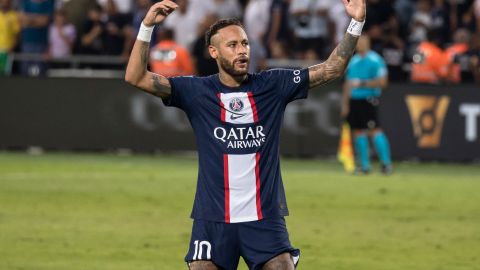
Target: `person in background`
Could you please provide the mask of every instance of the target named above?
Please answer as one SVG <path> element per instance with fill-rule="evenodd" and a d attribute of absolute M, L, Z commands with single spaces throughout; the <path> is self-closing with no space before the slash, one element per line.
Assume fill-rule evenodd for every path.
<path fill-rule="evenodd" d="M 239 19 L 242 17 L 242 10 L 237 0 L 214 0 L 214 5 L 216 8 L 214 14 L 220 19 L 234 18 Z"/>
<path fill-rule="evenodd" d="M 420 43 L 416 48 L 415 53 L 413 56 L 413 62 L 411 66 L 411 81 L 416 83 L 437 84 L 444 82 L 448 75 L 448 59 L 445 53 L 440 47 L 435 33 L 430 30 L 427 34 L 428 39 Z"/>
<path fill-rule="evenodd" d="M 291 40 L 291 34 L 288 17 L 289 17 L 289 12 L 290 0 L 272 0 L 270 8 L 270 18 L 266 33 L 265 34 L 265 41 L 264 43 L 267 49 L 269 55 L 272 55 L 272 52 L 276 46 L 280 43 L 286 44 L 290 44 Z"/>
<path fill-rule="evenodd" d="M 343 33 L 349 24 L 349 19 L 344 9 L 341 1 L 331 0 L 323 0 L 324 5 L 328 6 L 327 10 L 328 12 L 329 21 L 333 24 L 332 31 L 330 39 L 331 39 L 333 43 L 332 45 L 340 43 L 343 37 Z"/>
<path fill-rule="evenodd" d="M 164 22 L 164 26 L 173 30 L 175 34 L 174 39 L 177 43 L 191 51 L 194 41 L 196 40 L 197 34 L 196 30 L 198 26 L 205 17 L 215 12 L 210 12 L 206 9 L 203 11 L 197 11 L 193 5 L 192 0 L 177 0 L 176 2 L 179 7 L 177 11 L 167 18 Z M 200 7 L 199 3 L 196 5 Z"/>
<path fill-rule="evenodd" d="M 454 42 L 452 45 L 445 49 L 445 53 L 448 60 L 448 75 L 446 79 L 448 82 L 457 84 L 462 82 L 462 78 L 461 74 L 462 72 L 460 62 L 462 57 L 468 53 L 471 34 L 467 29 L 461 29 L 457 30 L 454 34 Z"/>
<path fill-rule="evenodd" d="M 105 7 L 107 18 L 105 24 L 105 32 L 103 36 L 104 46 L 104 53 L 108 55 L 120 55 L 124 57 L 128 57 L 131 47 L 133 43 L 133 30 L 130 25 L 131 21 L 131 17 L 130 14 L 120 13 L 117 8 L 116 2 L 113 0 L 107 0 Z"/>
<path fill-rule="evenodd" d="M 20 27 L 19 16 L 17 12 L 11 8 L 11 0 L 0 0 L 0 75 L 7 73 L 8 65 L 8 56 L 13 50 L 16 46 L 18 41 L 18 35 L 20 31 Z"/>
<path fill-rule="evenodd" d="M 474 13 L 474 5 L 473 0 L 458 0 L 456 1 L 450 1 L 450 22 L 451 26 L 450 27 L 452 32 L 456 30 L 461 28 L 465 28 L 472 32 L 476 32 L 476 21 Z"/>
<path fill-rule="evenodd" d="M 397 32 L 398 25 L 392 1 L 386 0 L 368 0 L 367 9 L 368 14 L 370 19 L 366 21 L 365 28 L 366 33 L 370 38 L 370 45 L 373 50 L 379 53 L 382 51 L 382 44 L 386 34 L 392 32 Z"/>
<path fill-rule="evenodd" d="M 293 31 L 295 39 L 295 52 L 296 58 L 305 59 L 307 54 L 317 54 L 312 57 L 318 59 L 326 59 L 326 49 L 330 49 L 330 43 L 329 35 L 332 31 L 329 27 L 333 25 L 329 22 L 328 13 L 328 7 L 323 6 L 322 2 L 318 2 L 313 0 L 292 0 L 290 6 L 290 13 L 293 24 Z"/>
<path fill-rule="evenodd" d="M 389 81 L 406 81 L 407 77 L 403 69 L 404 58 L 406 45 L 405 40 L 401 38 L 401 34 L 400 23 L 398 19 L 393 15 L 383 29 L 382 41 L 379 52 L 385 60 L 387 67 L 389 71 Z"/>
<path fill-rule="evenodd" d="M 434 0 L 431 11 L 432 22 L 431 26 L 431 30 L 437 32 L 439 40 L 442 44 L 448 42 L 450 39 L 451 32 L 450 29 L 450 13 L 448 8 L 448 4 L 443 0 Z"/>
<path fill-rule="evenodd" d="M 207 76 L 212 75 L 218 73 L 218 68 L 216 62 L 210 55 L 205 40 L 205 33 L 210 27 L 214 23 L 218 20 L 218 17 L 214 15 L 208 15 L 200 24 L 198 28 L 197 34 L 197 38 L 193 45 L 192 56 L 197 75 L 202 76 Z"/>
<path fill-rule="evenodd" d="M 359 165 L 356 169 L 356 174 L 367 174 L 371 171 L 368 136 L 372 139 L 374 145 L 380 161 L 382 165 L 381 172 L 385 174 L 392 174 L 392 165 L 389 141 L 380 126 L 378 119 L 378 114 L 379 98 L 383 89 L 387 88 L 388 82 L 388 72 L 384 61 L 380 55 L 370 49 L 370 40 L 368 36 L 361 36 L 356 47 L 357 54 L 353 56 L 349 63 L 347 68 L 345 82 L 343 88 L 343 96 L 341 110 L 341 116 L 348 121 L 352 130 L 354 138 L 354 145 L 356 158 Z"/>
<path fill-rule="evenodd" d="M 475 81 L 478 84 L 480 84 L 480 34 L 476 34 L 472 39 L 470 50 L 468 54 L 469 54 L 469 66 Z"/>
<path fill-rule="evenodd" d="M 426 40 L 430 29 L 432 27 L 431 6 L 430 1 L 426 0 L 419 0 L 416 4 L 416 8 L 410 23 L 410 33 L 408 39 L 413 46 L 414 46 Z"/>
<path fill-rule="evenodd" d="M 134 1 L 132 0 L 112 0 L 113 1 L 113 3 L 115 6 L 118 13 L 125 14 L 129 14 L 133 12 L 134 6 Z M 109 4 L 108 2 L 111 1 L 111 0 L 98 0 L 97 1 L 100 5 L 106 9 Z"/>
<path fill-rule="evenodd" d="M 249 39 L 251 50 L 249 70 L 250 73 L 254 73 L 264 69 L 267 67 L 266 59 L 267 53 L 265 46 L 263 42 L 263 37 L 265 36 L 270 18 L 269 9 L 271 4 L 271 0 L 249 0 L 244 13 L 244 21 L 245 30 Z"/>
<path fill-rule="evenodd" d="M 399 28 L 404 29 L 408 29 L 413 13 L 414 15 L 415 5 L 415 0 L 395 0 L 393 6 L 401 27 Z"/>
<path fill-rule="evenodd" d="M 476 32 L 478 34 L 480 34 L 480 0 L 475 0 L 475 1 L 473 5 L 473 10 L 476 20 L 476 27 L 477 25 Z"/>
<path fill-rule="evenodd" d="M 254 39 L 262 43 L 262 39 L 265 35 L 267 31 L 269 25 L 270 17 L 269 9 L 271 5 L 271 0 L 249 0 L 249 1 L 245 9 L 243 22 L 246 29 L 247 34 L 250 40 Z"/>
<path fill-rule="evenodd" d="M 84 33 L 84 27 L 88 17 L 88 11 L 98 5 L 96 0 L 63 0 L 60 7 L 62 9 L 65 11 L 66 20 L 74 25 L 76 30 L 77 35 Z M 75 44 L 76 47 L 80 44 Z"/>
<path fill-rule="evenodd" d="M 103 53 L 104 45 L 103 37 L 105 30 L 105 23 L 101 20 L 103 11 L 101 6 L 97 4 L 88 10 L 88 18 L 83 28 L 84 32 L 81 37 L 79 51 L 79 53 L 83 54 L 94 55 L 98 55 Z"/>
<path fill-rule="evenodd" d="M 160 28 L 157 33 L 159 35 L 158 39 L 159 43 L 153 47 L 150 56 L 150 66 L 152 71 L 163 75 L 167 77 L 194 75 L 194 70 L 190 54 L 187 49 L 174 41 L 174 33 L 172 29 L 164 28 Z"/>
<path fill-rule="evenodd" d="M 136 0 L 136 8 L 133 13 L 132 26 L 134 33 L 133 31 L 133 36 L 135 36 L 138 34 L 138 30 L 140 26 L 143 19 L 148 11 L 149 8 L 152 3 L 152 0 Z M 156 44 L 156 40 L 154 39 L 151 44 Z M 152 37 L 156 39 L 156 36 Z"/>
<path fill-rule="evenodd" d="M 199 17 L 198 18 L 202 19 L 209 15 L 217 13 L 216 12 L 217 8 L 215 5 L 215 0 L 188 0 L 188 9 L 191 10 L 195 11 L 195 15 Z"/>
<path fill-rule="evenodd" d="M 74 25 L 67 22 L 65 12 L 65 11 L 61 9 L 56 11 L 54 17 L 54 21 L 51 25 L 49 29 L 49 56 L 53 58 L 64 58 L 72 55 L 72 50 L 76 37 L 76 31 Z"/>
<path fill-rule="evenodd" d="M 21 52 L 29 54 L 43 54 L 47 52 L 48 46 L 48 28 L 54 9 L 54 0 L 24 0 L 20 17 L 22 27 L 21 38 Z M 46 68 L 45 64 L 41 61 L 36 60 L 32 61 L 23 61 L 21 68 L 22 75 L 35 76 L 44 75 Z"/>

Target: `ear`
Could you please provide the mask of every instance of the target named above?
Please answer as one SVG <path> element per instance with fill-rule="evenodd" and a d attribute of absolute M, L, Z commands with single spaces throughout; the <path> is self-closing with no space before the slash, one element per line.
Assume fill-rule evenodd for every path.
<path fill-rule="evenodd" d="M 216 47 L 212 45 L 208 45 L 210 46 L 208 48 L 210 56 L 214 59 L 217 59 L 218 57 L 218 51 Z"/>

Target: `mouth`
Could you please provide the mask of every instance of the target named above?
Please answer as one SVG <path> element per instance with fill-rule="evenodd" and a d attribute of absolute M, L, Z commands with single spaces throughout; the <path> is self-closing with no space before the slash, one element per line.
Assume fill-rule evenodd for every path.
<path fill-rule="evenodd" d="M 234 64 L 237 64 L 241 66 L 246 66 L 248 64 L 249 60 L 247 57 L 244 57 L 240 58 L 234 61 Z"/>

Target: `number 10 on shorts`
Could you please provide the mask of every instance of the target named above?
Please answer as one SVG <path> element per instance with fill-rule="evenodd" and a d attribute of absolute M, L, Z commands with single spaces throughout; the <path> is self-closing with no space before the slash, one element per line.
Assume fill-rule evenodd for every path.
<path fill-rule="evenodd" d="M 194 255 L 192 260 L 202 260 L 202 257 L 205 246 L 206 248 L 206 260 L 210 260 L 211 258 L 211 244 L 207 241 L 201 241 L 197 240 L 195 241 L 194 242 L 195 248 Z M 197 256 L 198 254 L 198 258 Z"/>

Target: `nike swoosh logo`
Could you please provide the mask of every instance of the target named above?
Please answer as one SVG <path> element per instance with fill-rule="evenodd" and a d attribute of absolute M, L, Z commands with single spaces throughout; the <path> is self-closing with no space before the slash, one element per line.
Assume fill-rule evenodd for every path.
<path fill-rule="evenodd" d="M 244 114 L 239 114 L 235 115 L 231 114 L 230 118 L 231 120 L 235 120 L 241 118 L 242 117 L 246 115 Z"/>

